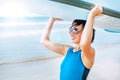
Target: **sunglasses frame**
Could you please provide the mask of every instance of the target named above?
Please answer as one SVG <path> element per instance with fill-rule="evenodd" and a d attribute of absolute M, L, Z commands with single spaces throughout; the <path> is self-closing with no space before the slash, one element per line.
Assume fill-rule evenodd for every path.
<path fill-rule="evenodd" d="M 74 32 L 72 33 L 76 34 L 80 33 L 82 29 L 79 31 L 78 32 L 78 28 L 71 26 L 69 29 L 69 33 Z"/>

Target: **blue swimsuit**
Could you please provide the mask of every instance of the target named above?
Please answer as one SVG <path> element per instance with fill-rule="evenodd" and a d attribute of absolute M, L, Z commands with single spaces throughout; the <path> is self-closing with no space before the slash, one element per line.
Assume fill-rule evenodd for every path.
<path fill-rule="evenodd" d="M 83 65 L 81 57 L 81 50 L 74 52 L 73 51 L 74 48 L 69 48 L 69 49 L 61 65 L 60 76 L 60 80 L 86 80 L 87 76 L 89 72 L 89 69 L 88 69 Z"/>

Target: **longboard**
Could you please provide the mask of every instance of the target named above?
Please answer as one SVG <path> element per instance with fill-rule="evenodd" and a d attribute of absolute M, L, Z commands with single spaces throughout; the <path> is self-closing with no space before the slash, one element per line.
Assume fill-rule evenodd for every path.
<path fill-rule="evenodd" d="M 21 2 L 23 3 L 23 4 L 29 8 L 29 12 L 34 13 L 32 14 L 43 15 L 53 17 L 60 18 L 67 21 L 71 21 L 75 19 L 84 19 L 86 20 L 90 9 L 91 9 L 94 4 L 94 3 L 91 2 L 91 3 L 87 1 L 88 0 L 82 2 L 81 4 L 80 1 L 82 0 L 35 0 L 31 2 L 28 1 L 30 0 L 25 0 Z M 108 2 L 110 1 L 107 1 L 110 6 L 109 7 L 108 9 L 105 4 L 98 4 L 104 7 L 103 11 L 104 9 L 103 14 L 105 15 L 98 17 L 96 17 L 95 23 L 95 27 L 97 27 L 105 29 L 106 31 L 115 32 L 120 32 L 120 12 L 118 8 L 112 6 L 114 5 Z M 118 7 L 120 2 L 119 0 L 119 3 L 113 4 L 116 5 Z M 115 2 L 117 1 L 111 0 L 111 2 Z M 85 5 L 80 6 L 78 5 L 83 4 Z M 74 1 L 79 1 L 77 2 Z M 103 1 L 105 0 L 101 0 Z M 110 7 L 111 6 L 113 7 Z"/>

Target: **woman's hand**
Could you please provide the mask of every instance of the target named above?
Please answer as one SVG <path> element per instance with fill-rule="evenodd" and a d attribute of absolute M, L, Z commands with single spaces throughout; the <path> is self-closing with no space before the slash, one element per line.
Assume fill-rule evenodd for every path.
<path fill-rule="evenodd" d="M 102 14 L 103 10 L 101 6 L 95 5 L 95 7 L 90 11 L 90 15 L 94 16 L 92 17 L 98 16 Z"/>
<path fill-rule="evenodd" d="M 50 20 L 56 21 L 57 20 L 63 20 L 59 18 L 50 17 Z"/>

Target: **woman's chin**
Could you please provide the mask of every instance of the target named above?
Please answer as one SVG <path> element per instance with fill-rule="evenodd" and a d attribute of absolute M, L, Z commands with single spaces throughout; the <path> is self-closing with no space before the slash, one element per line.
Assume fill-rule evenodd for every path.
<path fill-rule="evenodd" d="M 72 43 L 77 44 L 79 44 L 79 42 L 74 40 L 72 40 Z"/>

